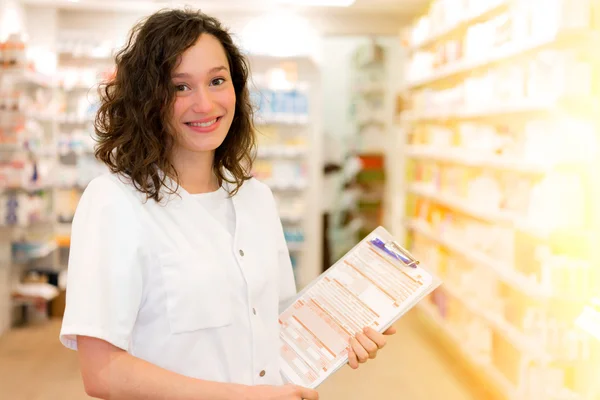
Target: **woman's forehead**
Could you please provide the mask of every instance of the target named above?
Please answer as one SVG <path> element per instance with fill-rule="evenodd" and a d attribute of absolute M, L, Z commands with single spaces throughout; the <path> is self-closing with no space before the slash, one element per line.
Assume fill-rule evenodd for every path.
<path fill-rule="evenodd" d="M 189 48 L 182 54 L 180 64 L 174 69 L 174 75 L 183 74 L 193 75 L 202 74 L 208 74 L 218 72 L 224 70 L 229 70 L 228 65 L 228 58 L 221 42 L 214 36 L 207 34 L 202 34 L 192 47 Z"/>

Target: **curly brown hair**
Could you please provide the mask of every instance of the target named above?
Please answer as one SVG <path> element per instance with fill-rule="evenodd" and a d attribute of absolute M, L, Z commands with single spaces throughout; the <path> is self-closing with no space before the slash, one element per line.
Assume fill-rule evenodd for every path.
<path fill-rule="evenodd" d="M 169 158 L 174 144 L 170 119 L 176 94 L 171 75 L 179 62 L 181 54 L 193 45 L 202 34 L 210 34 L 220 41 L 227 56 L 236 97 L 235 114 L 229 131 L 224 141 L 215 151 L 213 170 L 221 185 L 225 181 L 234 185 L 230 195 L 235 194 L 245 181 L 249 179 L 253 161 L 253 153 L 256 143 L 253 124 L 253 112 L 248 88 L 249 64 L 233 41 L 231 36 L 218 20 L 199 11 L 188 9 L 165 9 L 155 13 L 136 24 L 132 30 L 125 46 L 116 54 L 116 73 L 114 77 L 100 86 L 100 106 L 95 119 L 95 130 L 98 140 L 95 152 L 96 158 L 107 165 L 112 172 L 127 175 L 136 189 L 145 194 L 147 199 L 161 200 L 160 190 L 164 189 L 172 193 L 177 189 L 167 186 L 167 180 L 170 176 L 179 185 L 177 173 Z"/>

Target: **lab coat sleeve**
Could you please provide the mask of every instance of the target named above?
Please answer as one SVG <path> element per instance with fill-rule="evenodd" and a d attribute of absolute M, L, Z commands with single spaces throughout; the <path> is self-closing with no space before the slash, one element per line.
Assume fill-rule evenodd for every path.
<path fill-rule="evenodd" d="M 72 225 L 71 242 L 68 268 L 66 308 L 60 335 L 61 342 L 70 349 L 77 350 L 77 335 L 88 336 L 104 340 L 124 350 L 128 350 L 131 334 L 142 299 L 143 276 L 142 267 L 144 261 L 140 245 L 142 241 L 141 236 L 140 222 L 136 219 L 132 204 L 126 193 L 109 177 L 100 177 L 91 182 L 86 189 L 78 205 Z"/>

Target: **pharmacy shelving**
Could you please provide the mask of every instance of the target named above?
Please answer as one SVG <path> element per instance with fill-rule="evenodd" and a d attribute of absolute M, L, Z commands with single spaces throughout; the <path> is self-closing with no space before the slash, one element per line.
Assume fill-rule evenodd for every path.
<path fill-rule="evenodd" d="M 516 222 L 517 218 L 512 213 L 500 210 L 494 210 L 493 207 L 484 208 L 479 205 L 471 205 L 460 198 L 452 195 L 446 194 L 437 190 L 432 184 L 414 183 L 407 187 L 409 191 L 422 197 L 425 197 L 433 200 L 439 204 L 449 207 L 455 210 L 481 220 L 498 223 L 509 223 Z"/>
<path fill-rule="evenodd" d="M 427 224 L 421 221 L 413 220 L 406 223 L 409 229 L 422 235 L 480 266 L 494 272 L 500 280 L 525 294 L 544 299 L 552 295 L 535 281 L 521 274 L 511 265 L 503 262 L 498 261 L 481 251 L 471 248 L 466 245 L 454 240 L 435 233 Z"/>
<path fill-rule="evenodd" d="M 0 283 L 1 308 L 0 333 L 8 329 L 13 321 L 12 310 L 16 305 L 24 305 L 32 303 L 21 296 L 18 302 L 10 294 L 18 295 L 22 289 L 32 288 L 21 283 L 30 270 L 40 267 L 49 273 L 59 273 L 64 266 L 60 261 L 59 250 L 70 242 L 61 236 L 68 230 L 60 228 L 59 213 L 64 218 L 63 205 L 77 206 L 63 192 L 78 191 L 86 184 L 80 179 L 73 180 L 68 176 L 86 175 L 73 171 L 63 172 L 62 161 L 77 158 L 93 158 L 88 142 L 81 133 L 88 130 L 94 120 L 90 117 L 93 111 L 89 105 L 90 95 L 98 77 L 90 72 L 90 66 L 80 74 L 76 66 L 70 65 L 64 74 L 59 63 L 59 73 L 41 73 L 35 70 L 32 60 L 26 60 L 24 51 L 8 69 L 2 63 L 0 70 L 0 196 L 2 203 L 0 207 L 2 236 L 0 254 L 0 262 L 7 272 Z M 79 167 L 79 162 L 70 169 Z M 71 111 L 76 104 L 76 112 Z"/>
<path fill-rule="evenodd" d="M 295 273 L 298 289 L 302 289 L 320 274 L 321 246 L 321 219 L 319 203 L 321 188 L 321 148 L 319 94 L 320 81 L 319 66 L 308 56 L 280 57 L 251 53 L 249 57 L 253 73 L 251 89 L 251 96 L 255 109 L 255 122 L 257 146 L 252 173 L 256 178 L 270 187 L 275 198 Z"/>
<path fill-rule="evenodd" d="M 599 37 L 596 32 L 582 31 L 569 31 L 546 35 L 543 37 L 536 37 L 524 40 L 517 43 L 510 43 L 494 49 L 488 54 L 484 53 L 469 59 L 449 64 L 441 68 L 429 76 L 409 81 L 406 90 L 413 90 L 426 86 L 436 84 L 446 79 L 453 78 L 460 75 L 468 75 L 479 69 L 490 68 L 502 63 L 509 63 L 513 62 L 520 57 L 525 57 L 534 53 L 549 49 L 556 49 L 559 45 L 566 46 L 572 45 L 575 42 L 582 42 L 588 46 L 596 42 Z"/>
<path fill-rule="evenodd" d="M 454 328 L 448 325 L 435 309 L 435 308 L 427 303 L 421 303 L 418 307 L 421 312 L 428 318 L 428 321 L 434 325 L 435 329 L 441 331 L 446 339 L 457 351 L 462 357 L 464 362 L 468 363 L 472 369 L 480 371 L 484 379 L 494 385 L 495 390 L 499 391 L 503 397 L 510 399 L 519 399 L 516 386 L 511 382 L 496 368 L 491 364 L 487 362 L 479 360 L 466 346 L 462 335 Z"/>
<path fill-rule="evenodd" d="M 332 202 L 329 218 L 329 241 L 331 248 L 331 264 L 344 254 L 376 227 L 385 223 L 385 198 L 386 175 L 388 164 L 388 143 L 390 136 L 392 91 L 389 84 L 392 51 L 385 41 L 369 38 L 355 47 L 348 61 L 349 77 L 347 82 L 350 92 L 348 107 L 349 131 L 336 145 L 342 149 L 336 149 L 336 162 L 341 170 L 335 180 L 337 196 Z"/>
<path fill-rule="evenodd" d="M 541 163 L 532 163 L 526 162 L 516 157 L 498 156 L 473 152 L 445 147 L 437 148 L 434 146 L 412 145 L 407 147 L 405 154 L 410 158 L 436 161 L 457 164 L 474 167 L 502 169 L 507 170 L 511 170 L 534 174 L 541 174 L 550 170 L 551 166 L 545 165 Z"/>
<path fill-rule="evenodd" d="M 406 82 L 400 92 L 401 113 L 395 118 L 403 160 L 395 163 L 406 172 L 394 187 L 394 200 L 406 210 L 396 214 L 405 229 L 404 236 L 415 255 L 442 277 L 444 283 L 421 307 L 425 315 L 483 379 L 493 384 L 505 400 L 583 399 L 591 383 L 584 367 L 598 364 L 597 354 L 589 351 L 590 341 L 573 324 L 582 307 L 600 286 L 599 258 L 591 245 L 600 235 L 598 200 L 600 133 L 596 115 L 600 110 L 596 86 L 598 59 L 591 51 L 598 38 L 598 7 L 590 2 L 496 0 L 461 3 L 435 0 L 426 14 L 404 33 L 408 56 Z"/>
<path fill-rule="evenodd" d="M 429 21 L 425 21 L 425 24 L 430 25 L 428 30 L 420 36 L 412 37 L 413 44 L 409 47 L 412 52 L 428 48 L 439 42 L 465 30 L 470 26 L 474 24 L 488 19 L 502 12 L 509 5 L 509 1 L 505 0 L 496 0 L 498 1 L 476 3 L 468 12 L 460 14 L 456 21 L 441 25 L 433 24 Z M 477 7 L 480 3 L 482 8 Z"/>
<path fill-rule="evenodd" d="M 2 237 L 0 241 L 0 268 L 7 272 L 0 277 L 0 334 L 12 327 L 15 307 L 22 307 L 32 303 L 31 294 L 37 292 L 30 284 L 22 282 L 29 269 L 39 265 L 53 265 L 57 248 L 53 233 L 54 219 L 53 212 L 54 202 L 51 175 L 57 160 L 56 148 L 57 122 L 55 117 L 57 110 L 52 108 L 52 102 L 56 97 L 58 86 L 50 76 L 33 71 L 23 62 L 9 68 L 0 68 L 0 209 Z M 48 302 L 52 297 L 45 296 Z"/>

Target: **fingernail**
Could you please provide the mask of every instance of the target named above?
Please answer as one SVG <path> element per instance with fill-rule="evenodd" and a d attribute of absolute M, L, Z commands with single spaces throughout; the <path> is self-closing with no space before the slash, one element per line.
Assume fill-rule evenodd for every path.
<path fill-rule="evenodd" d="M 367 328 L 366 326 L 363 330 L 363 332 L 367 333 L 369 330 L 368 326 Z"/>

